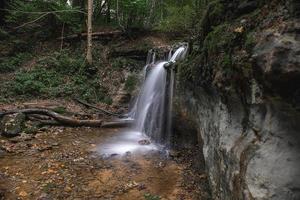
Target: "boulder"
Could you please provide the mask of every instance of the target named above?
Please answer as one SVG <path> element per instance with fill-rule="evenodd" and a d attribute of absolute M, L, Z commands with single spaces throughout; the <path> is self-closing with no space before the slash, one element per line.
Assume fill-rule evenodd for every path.
<path fill-rule="evenodd" d="M 26 116 L 22 113 L 15 113 L 17 114 L 8 115 L 4 116 L 0 124 L 0 129 L 1 135 L 5 136 L 6 137 L 14 137 L 20 135 L 21 131 L 22 133 L 22 128 L 23 128 Z"/>
<path fill-rule="evenodd" d="M 266 30 L 257 38 L 261 38 L 254 49 L 254 54 L 253 56 L 257 74 L 259 74 L 261 82 L 266 88 L 268 90 L 275 92 L 284 97 L 290 98 L 294 96 L 300 92 L 300 87 L 299 89 L 300 81 L 300 21 L 292 21 L 283 24 L 280 30 Z"/>

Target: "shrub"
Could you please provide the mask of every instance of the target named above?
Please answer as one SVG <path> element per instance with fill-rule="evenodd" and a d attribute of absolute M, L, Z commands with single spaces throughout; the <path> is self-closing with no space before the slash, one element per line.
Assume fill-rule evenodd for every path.
<path fill-rule="evenodd" d="M 183 7 L 169 7 L 167 10 L 167 17 L 163 20 L 160 23 L 157 28 L 157 29 L 168 32 L 185 32 L 190 29 L 192 29 L 195 23 L 195 19 L 196 14 L 194 9 L 192 9 L 192 7 L 188 5 L 187 5 Z"/>
<path fill-rule="evenodd" d="M 31 57 L 31 55 L 27 53 L 19 53 L 12 57 L 8 57 L 0 58 L 0 73 L 12 72 L 16 70 L 21 67 L 21 65 Z"/>
<path fill-rule="evenodd" d="M 34 69 L 28 71 L 22 70 L 17 73 L 15 79 L 10 84 L 12 87 L 12 94 L 8 95 L 17 95 L 29 97 L 45 97 L 49 98 L 58 97 L 77 97 L 89 101 L 96 102 L 101 101 L 111 105 L 112 100 L 107 96 L 108 90 L 101 85 L 101 81 L 98 76 L 92 76 L 86 71 L 86 67 L 84 63 L 84 57 L 79 55 L 72 55 L 67 51 L 63 51 L 61 52 L 56 52 L 52 54 L 54 56 L 46 56 L 40 59 Z"/>
<path fill-rule="evenodd" d="M 14 81 L 13 88 L 14 92 L 19 95 L 39 95 L 37 96 L 48 94 L 50 89 L 51 90 L 54 88 L 58 87 L 62 82 L 62 77 L 59 77 L 58 74 L 53 71 L 44 69 L 45 68 L 36 68 L 30 71 L 22 71 L 16 74 L 16 77 Z"/>

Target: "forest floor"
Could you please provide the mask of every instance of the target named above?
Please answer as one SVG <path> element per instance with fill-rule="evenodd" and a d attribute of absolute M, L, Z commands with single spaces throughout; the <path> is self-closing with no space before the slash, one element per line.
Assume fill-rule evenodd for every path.
<path fill-rule="evenodd" d="M 2 194 L 2 199 L 73 199 L 139 199 L 153 200 L 164 199 L 206 199 L 201 197 L 207 196 L 205 189 L 205 185 L 196 184 L 206 179 L 206 175 L 197 173 L 190 167 L 191 162 L 188 161 L 188 152 L 180 152 L 172 153 L 171 156 L 166 156 L 165 152 L 158 150 L 152 150 L 140 152 L 129 151 L 124 154 L 115 154 L 103 155 L 98 148 L 111 138 L 119 135 L 124 132 L 119 129 L 73 128 L 54 127 L 44 130 L 40 130 L 37 134 L 9 139 L 1 138 L 0 143 L 1 148 L 0 155 L 0 198 Z"/>
<path fill-rule="evenodd" d="M 146 151 L 129 150 L 121 153 L 103 152 L 103 146 L 114 143 L 117 147 L 119 142 L 127 138 L 121 138 L 127 131 L 122 129 L 47 127 L 43 127 L 33 134 L 25 134 L 12 138 L 6 138 L 0 135 L 0 200 L 4 199 L 41 200 L 64 199 L 77 200 L 81 199 L 130 200 L 184 200 L 209 199 L 208 191 L 207 176 L 203 170 L 193 168 L 195 162 L 199 163 L 196 149 L 183 150 L 170 152 L 153 144 L 142 143 L 135 141 L 132 145 L 140 149 L 146 149 Z M 72 100 L 74 96 L 84 97 L 98 107 L 114 112 L 125 112 L 128 102 L 119 105 L 117 96 L 120 89 L 125 88 L 126 93 L 134 93 L 138 85 L 130 76 L 137 76 L 143 68 L 144 61 L 135 61 L 126 57 L 114 57 L 108 58 L 109 53 L 113 48 L 122 51 L 148 49 L 152 47 L 165 47 L 169 42 L 160 37 L 150 35 L 135 39 L 125 39 L 121 38 L 103 46 L 101 42 L 95 43 L 95 49 L 99 48 L 100 53 L 96 59 L 98 72 L 92 77 L 73 70 L 81 60 L 77 58 L 83 52 L 84 47 L 80 48 L 80 42 L 66 50 L 66 55 L 63 51 L 54 53 L 59 43 L 51 45 L 42 43 L 40 48 L 35 48 L 28 60 L 20 60 L 21 64 L 11 71 L 0 74 L 0 110 L 4 111 L 25 108 L 40 107 L 49 109 L 58 108 L 84 115 L 86 114 L 94 119 L 106 120 L 110 118 L 80 106 Z M 11 57 L 7 56 L 5 66 L 11 66 Z M 48 86 L 56 80 L 60 84 Z M 78 55 L 73 52 L 74 48 L 80 51 Z M 46 64 L 39 64 L 38 58 Z M 16 92 L 26 90 L 25 94 Z M 134 89 L 126 91 L 126 87 Z M 20 58 L 16 57 L 18 63 Z M 95 93 L 100 90 L 99 95 Z M 62 92 L 56 94 L 57 90 Z M 127 145 L 119 145 L 123 147 Z"/>

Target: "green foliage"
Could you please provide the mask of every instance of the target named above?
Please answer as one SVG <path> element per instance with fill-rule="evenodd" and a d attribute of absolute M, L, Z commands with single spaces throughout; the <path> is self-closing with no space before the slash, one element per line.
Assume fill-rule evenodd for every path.
<path fill-rule="evenodd" d="M 0 29 L 0 39 L 4 39 L 8 37 L 9 35 L 6 31 L 1 28 Z"/>
<path fill-rule="evenodd" d="M 12 57 L 6 57 L 0 58 L 0 73 L 12 72 L 16 70 L 21 67 L 21 65 L 31 57 L 32 56 L 28 53 L 19 53 Z"/>
<path fill-rule="evenodd" d="M 210 32 L 207 36 L 204 41 L 204 46 L 203 48 L 205 51 L 212 52 L 224 51 L 229 50 L 235 37 L 235 34 L 229 29 L 229 25 L 225 23 L 226 24 L 222 24 L 216 27 L 214 27 L 213 31 Z"/>
<path fill-rule="evenodd" d="M 208 7 L 211 7 L 212 8 L 210 12 L 208 14 L 209 19 L 212 20 L 218 20 L 222 18 L 223 16 L 223 14 L 225 10 L 223 4 L 218 0 L 214 0 L 216 1 L 212 1 Z"/>
<path fill-rule="evenodd" d="M 117 57 L 119 58 L 114 58 L 111 62 L 113 68 L 116 69 L 126 69 L 132 71 L 136 70 L 137 69 L 141 66 L 140 63 L 135 60 L 127 58 L 121 57 Z"/>
<path fill-rule="evenodd" d="M 62 106 L 59 106 L 52 109 L 52 110 L 57 113 L 62 114 L 66 113 L 66 108 Z"/>
<path fill-rule="evenodd" d="M 85 66 L 85 60 L 84 56 L 80 56 L 76 57 L 76 55 L 72 55 L 70 51 L 64 50 L 59 52 L 54 52 L 49 56 L 42 58 L 37 62 L 37 64 L 43 66 L 43 67 L 55 70 L 57 72 L 67 75 L 73 75 L 74 73 L 81 72 L 84 70 Z"/>
<path fill-rule="evenodd" d="M 125 28 L 136 27 L 141 27 L 144 25 L 144 21 L 146 17 L 147 13 L 147 9 L 148 9 L 147 5 L 147 0 L 121 0 L 123 1 L 119 1 L 119 8 L 120 14 L 119 12 L 120 18 L 119 18 L 121 25 L 122 23 Z"/>
<path fill-rule="evenodd" d="M 148 193 L 144 195 L 145 200 L 161 200 L 161 197 L 156 195 L 153 195 L 149 193 Z"/>
<path fill-rule="evenodd" d="M 81 19 L 77 7 L 73 7 L 66 3 L 67 2 L 62 0 L 52 1 L 37 0 L 29 1 L 15 0 L 10 3 L 9 8 L 9 13 L 6 17 L 6 20 L 8 23 L 15 24 L 16 27 L 21 28 L 25 28 L 32 31 L 48 36 L 48 35 L 60 33 L 62 25 L 64 24 L 66 29 L 73 32 L 77 32 L 81 30 Z M 58 30 L 57 27 L 61 27 Z"/>
<path fill-rule="evenodd" d="M 132 92 L 135 88 L 138 82 L 138 78 L 134 75 L 129 75 L 125 82 L 125 88 L 128 92 Z"/>
<path fill-rule="evenodd" d="M 225 56 L 224 54 L 221 64 L 222 68 L 226 69 L 231 67 L 232 65 L 232 63 L 231 56 L 227 54 Z"/>
<path fill-rule="evenodd" d="M 196 17 L 195 19 L 196 14 L 192 7 L 190 5 L 186 5 L 183 7 L 176 7 L 174 6 L 167 9 L 167 17 L 163 20 L 162 20 L 158 26 L 158 29 L 163 31 L 170 32 L 185 32 L 194 28 Z"/>
<path fill-rule="evenodd" d="M 255 40 L 254 33 L 251 32 L 246 35 L 245 45 L 246 49 L 251 50 L 255 45 Z"/>
<path fill-rule="evenodd" d="M 13 88 L 14 92 L 18 95 L 31 95 L 36 96 L 48 94 L 53 88 L 57 88 L 62 82 L 62 77 L 59 77 L 54 71 L 45 69 L 46 68 L 36 68 L 30 71 L 22 71 L 16 74 L 15 83 L 14 81 Z"/>
<path fill-rule="evenodd" d="M 52 55 L 46 56 L 37 61 L 37 65 L 32 70 L 22 70 L 17 73 L 15 79 L 9 84 L 11 88 L 12 94 L 8 94 L 13 96 L 17 95 L 22 97 L 38 97 L 42 98 L 68 97 L 78 97 L 88 101 L 96 102 L 101 101 L 110 104 L 111 100 L 107 93 L 107 89 L 102 86 L 99 76 L 91 76 L 87 71 L 84 61 L 84 55 L 71 55 L 69 51 L 63 51 L 61 52 L 54 52 Z"/>

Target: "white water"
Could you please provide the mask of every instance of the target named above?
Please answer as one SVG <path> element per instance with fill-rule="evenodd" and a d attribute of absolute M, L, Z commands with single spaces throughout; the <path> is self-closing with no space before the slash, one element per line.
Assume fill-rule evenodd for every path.
<path fill-rule="evenodd" d="M 156 142 L 167 144 L 170 139 L 171 125 L 172 102 L 174 82 L 174 70 L 168 70 L 163 66 L 169 62 L 175 62 L 184 58 L 187 51 L 187 47 L 179 47 L 173 55 L 171 50 L 167 61 L 156 62 L 156 57 L 155 52 L 149 50 L 147 61 L 143 73 L 144 82 L 132 108 L 128 114 L 129 118 L 135 121 L 134 125 L 132 128 L 112 137 L 106 142 L 100 145 L 97 149 L 101 154 L 109 155 L 114 154 L 124 154 L 127 152 L 142 152 L 159 149 L 153 142 L 149 145 L 140 145 L 138 141 L 147 140 L 150 138 Z"/>
<path fill-rule="evenodd" d="M 130 116 L 135 120 L 134 128 L 133 129 L 138 132 L 145 134 L 155 141 L 158 142 L 167 142 L 171 131 L 172 95 L 173 97 L 174 77 L 174 70 L 170 70 L 169 76 L 167 71 L 164 66 L 169 62 L 175 62 L 179 60 L 184 58 L 187 51 L 187 47 L 181 47 L 176 50 L 173 56 L 170 50 L 169 61 L 162 61 L 155 64 L 146 65 L 148 69 L 145 71 L 149 71 L 147 75 L 138 97 L 135 105 L 130 113 L 135 115 Z"/>

